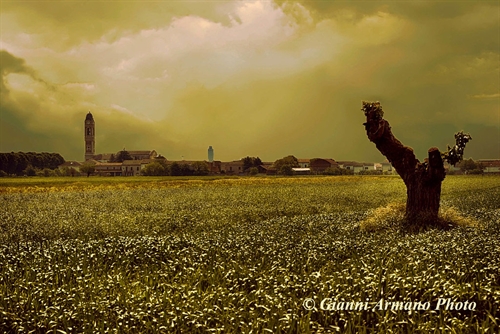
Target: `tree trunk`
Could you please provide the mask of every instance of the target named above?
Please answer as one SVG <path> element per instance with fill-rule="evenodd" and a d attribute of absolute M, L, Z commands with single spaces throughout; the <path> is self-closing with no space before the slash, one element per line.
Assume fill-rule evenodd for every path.
<path fill-rule="evenodd" d="M 438 218 L 441 190 L 441 184 L 445 177 L 445 171 L 443 162 L 440 151 L 436 148 L 429 149 L 428 154 L 428 158 L 422 163 L 416 158 L 413 149 L 402 144 L 392 133 L 389 123 L 383 119 L 383 112 L 379 102 L 371 103 L 363 102 L 363 109 L 368 121 L 364 123 L 367 134 L 370 141 L 374 142 L 377 148 L 388 160 L 396 170 L 403 180 L 407 188 L 406 219 L 408 224 L 421 227 L 438 223 Z"/>
<path fill-rule="evenodd" d="M 405 183 L 407 188 L 406 219 L 411 224 L 434 224 L 438 222 L 438 216 L 440 204 L 441 184 L 445 176 L 444 166 L 438 148 L 431 148 L 429 151 L 429 162 L 427 166 L 417 162 L 417 168 Z M 434 169 L 431 162 L 433 158 L 436 159 Z M 435 156 L 434 158 L 430 157 Z"/>

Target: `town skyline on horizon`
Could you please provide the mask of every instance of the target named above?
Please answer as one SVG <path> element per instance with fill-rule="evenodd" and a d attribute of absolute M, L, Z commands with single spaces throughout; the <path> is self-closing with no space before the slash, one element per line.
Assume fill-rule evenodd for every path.
<path fill-rule="evenodd" d="M 334 3 L 299 1 L 229 1 L 136 3 L 132 2 L 86 2 L 70 1 L 21 4 L 12 2 L 3 3 L 0 15 L 0 152 L 55 152 L 70 160 L 81 161 L 84 154 L 83 121 L 88 110 L 95 116 L 96 153 L 108 153 L 122 150 L 155 150 L 170 160 L 207 160 L 207 148 L 212 145 L 218 161 L 234 161 L 250 155 L 271 162 L 289 155 L 299 158 L 329 158 L 347 161 L 380 162 L 386 160 L 366 137 L 361 100 L 380 100 L 394 134 L 403 144 L 414 148 L 417 158 L 422 162 L 431 146 L 444 151 L 454 144 L 454 133 L 463 130 L 473 137 L 465 150 L 464 159 L 500 159 L 500 5 L 489 1 L 466 2 L 418 2 Z"/>
<path fill-rule="evenodd" d="M 172 159 L 167 158 L 164 154 L 160 153 L 155 149 L 143 150 L 141 151 L 153 151 L 158 153 L 158 156 L 161 156 L 166 159 L 172 161 L 223 161 L 221 160 L 217 160 L 214 156 L 215 151 L 212 145 L 209 145 L 207 149 L 207 154 L 206 159 L 186 159 L 182 155 L 180 159 L 170 158 Z M 361 160 L 345 159 L 334 159 L 340 161 L 352 161 L 364 163 L 376 163 L 387 162 L 387 158 L 381 155 L 382 160 L 378 161 Z M 115 155 L 122 151 L 128 151 L 133 152 L 138 150 L 128 150 L 124 144 L 123 148 L 113 152 L 94 152 L 95 156 L 104 155 Z M 265 160 L 265 162 L 273 162 L 284 157 L 289 156 L 294 156 L 299 159 L 314 159 L 318 158 L 323 159 L 333 159 L 332 157 L 297 157 L 292 153 L 282 157 L 269 160 Z M 84 158 L 79 160 L 77 159 L 64 159 L 67 161 L 75 161 L 84 162 L 89 159 Z M 236 159 L 230 159 L 225 161 L 238 161 L 250 155 L 245 155 L 240 158 Z M 89 114 L 93 120 L 93 115 L 90 111 L 86 114 L 85 123 L 87 120 Z M 84 138 L 87 139 L 86 135 L 84 130 Z M 51 153 L 61 153 L 59 152 L 48 152 Z M 259 157 L 259 155 L 255 155 L 254 157 Z M 482 158 L 474 159 L 475 160 L 479 160 Z M 84 129 L 86 129 L 86 125 L 84 125 Z M 87 144 L 86 140 L 84 144 Z M 93 127 L 93 132 L 95 129 Z M 93 125 L 95 126 L 95 122 Z M 84 150 L 85 152 L 85 145 Z M 95 137 L 95 131 L 94 134 Z"/>

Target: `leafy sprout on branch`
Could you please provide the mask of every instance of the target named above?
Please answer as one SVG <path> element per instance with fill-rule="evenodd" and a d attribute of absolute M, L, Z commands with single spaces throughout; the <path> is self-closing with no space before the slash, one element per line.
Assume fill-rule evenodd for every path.
<path fill-rule="evenodd" d="M 453 148 L 447 147 L 447 151 L 442 154 L 442 158 L 450 164 L 454 166 L 458 163 L 463 160 L 463 154 L 466 144 L 473 138 L 468 134 L 461 131 L 455 134 L 455 141 L 456 143 Z"/>

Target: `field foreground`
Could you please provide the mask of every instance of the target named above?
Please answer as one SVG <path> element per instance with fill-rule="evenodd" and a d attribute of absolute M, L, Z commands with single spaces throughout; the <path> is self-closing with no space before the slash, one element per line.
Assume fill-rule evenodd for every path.
<path fill-rule="evenodd" d="M 443 183 L 442 207 L 455 210 L 480 222 L 480 228 L 462 227 L 444 231 L 433 230 L 416 235 L 394 230 L 367 233 L 358 226 L 374 209 L 405 201 L 405 187 L 398 177 L 339 177 L 202 179 L 144 178 L 131 182 L 127 178 L 55 181 L 13 179 L 0 182 L 0 332 L 44 332 L 59 330 L 66 332 L 207 332 L 302 333 L 331 332 L 354 333 L 378 332 L 383 333 L 498 333 L 500 325 L 500 177 L 448 176 Z"/>

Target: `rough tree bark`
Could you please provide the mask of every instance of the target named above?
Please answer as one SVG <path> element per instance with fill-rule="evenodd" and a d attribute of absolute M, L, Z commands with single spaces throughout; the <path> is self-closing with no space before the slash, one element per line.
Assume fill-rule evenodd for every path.
<path fill-rule="evenodd" d="M 462 132 L 455 134 L 456 144 L 453 148 L 448 147 L 448 152 L 441 153 L 438 148 L 433 147 L 428 150 L 428 156 L 422 164 L 416 157 L 412 148 L 404 145 L 393 135 L 389 124 L 383 117 L 383 110 L 379 102 L 363 102 L 363 108 L 366 118 L 364 125 L 369 139 L 394 167 L 405 183 L 407 190 L 406 212 L 405 217 L 408 224 L 420 227 L 439 224 L 438 216 L 440 203 L 441 185 L 445 177 L 444 159 L 453 165 L 462 160 L 465 144 L 472 139 L 469 135 Z"/>

